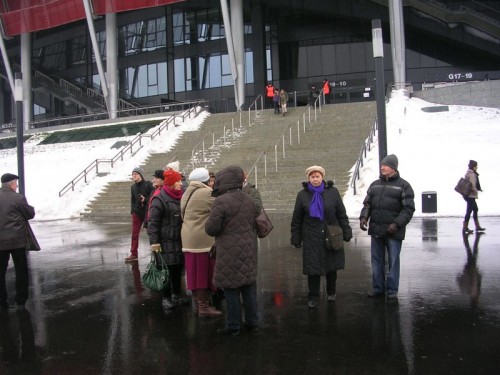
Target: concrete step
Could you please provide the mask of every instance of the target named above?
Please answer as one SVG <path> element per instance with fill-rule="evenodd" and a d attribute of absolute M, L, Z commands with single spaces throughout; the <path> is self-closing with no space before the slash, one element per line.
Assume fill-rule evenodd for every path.
<path fill-rule="evenodd" d="M 375 102 L 358 103 L 327 105 L 317 117 L 317 122 L 306 125 L 307 132 L 302 134 L 305 107 L 293 108 L 286 117 L 274 115 L 273 110 L 266 110 L 253 113 L 249 122 L 247 115 L 241 115 L 243 126 L 239 126 L 240 115 L 236 113 L 211 115 L 205 121 L 198 131 L 183 133 L 171 151 L 163 154 L 154 154 L 150 156 L 143 167 L 147 176 L 152 176 L 154 170 L 162 168 L 173 158 L 180 161 L 181 169 L 187 177 L 193 167 L 203 166 L 215 172 L 229 165 L 238 165 L 248 172 L 262 151 L 267 154 L 268 174 L 264 176 L 262 165 L 259 165 L 258 188 L 263 199 L 264 205 L 270 212 L 289 214 L 293 209 L 297 193 L 302 189 L 301 182 L 306 179 L 304 173 L 306 168 L 314 164 L 319 164 L 326 168 L 326 179 L 335 179 L 335 185 L 342 194 L 346 191 L 351 169 L 368 134 L 375 117 Z M 128 218 L 130 210 L 130 190 L 131 180 L 112 183 L 100 192 L 89 204 L 88 208 L 82 213 L 82 217 L 101 217 Z M 193 149 L 207 134 L 205 148 L 205 160 L 200 148 L 195 150 L 193 159 Z M 284 134 L 286 145 L 286 158 L 282 158 L 282 138 Z M 275 171 L 275 147 L 278 143 L 278 172 Z M 301 132 L 299 145 L 296 139 L 297 121 Z M 292 129 L 292 146 L 290 144 L 289 125 Z M 230 124 L 234 119 L 234 127 Z"/>

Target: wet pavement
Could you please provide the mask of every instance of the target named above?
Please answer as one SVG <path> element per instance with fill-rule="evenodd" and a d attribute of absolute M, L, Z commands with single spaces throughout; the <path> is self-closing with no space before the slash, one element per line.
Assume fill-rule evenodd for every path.
<path fill-rule="evenodd" d="M 44 250 L 30 253 L 31 277 L 31 295 L 26 311 L 11 310 L 0 314 L 0 374 L 365 374 L 494 374 L 500 372 L 500 217 L 482 218 L 487 233 L 479 237 L 472 235 L 463 241 L 460 218 L 414 219 L 408 228 L 402 254 L 400 291 L 398 301 L 366 298 L 371 285 L 369 236 L 359 230 L 356 221 L 351 221 L 355 236 L 346 249 L 346 269 L 339 273 L 336 303 L 327 303 L 325 295 L 316 311 L 306 308 L 307 280 L 302 274 L 301 251 L 289 246 L 289 217 L 272 217 L 276 228 L 267 238 L 260 240 L 258 288 L 258 303 L 261 319 L 261 331 L 252 333 L 244 331 L 237 337 L 218 336 L 216 330 L 223 326 L 223 318 L 201 319 L 194 316 L 188 304 L 165 315 L 160 308 L 161 298 L 142 287 L 140 277 L 149 261 L 149 247 L 145 233 L 141 235 L 140 262 L 126 265 L 123 260 L 128 254 L 130 225 L 126 223 L 98 223 L 74 221 L 36 222 L 32 225 Z M 14 296 L 14 274 L 10 265 L 7 276 L 11 302 Z"/>

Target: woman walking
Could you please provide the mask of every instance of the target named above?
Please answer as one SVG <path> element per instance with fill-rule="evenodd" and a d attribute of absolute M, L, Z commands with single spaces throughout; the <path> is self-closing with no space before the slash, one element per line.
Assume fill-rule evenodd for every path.
<path fill-rule="evenodd" d="M 206 234 L 205 227 L 213 202 L 215 198 L 211 196 L 213 189 L 208 186 L 210 178 L 209 171 L 205 168 L 195 168 L 189 176 L 189 184 L 181 200 L 181 211 L 183 222 L 181 234 L 186 270 L 187 289 L 192 291 L 194 309 L 199 317 L 217 317 L 223 314 L 210 305 L 209 300 L 210 291 L 217 291 L 212 282 L 214 267 L 214 261 L 209 258 L 209 252 L 214 243 L 214 239 Z"/>
<path fill-rule="evenodd" d="M 344 250 L 327 250 L 325 228 L 328 225 L 338 224 L 343 229 L 343 238 L 347 243 L 352 237 L 352 232 L 343 202 L 338 191 L 333 185 L 332 181 L 324 182 L 325 170 L 320 166 L 312 166 L 306 169 L 306 176 L 309 182 L 303 182 L 303 188 L 297 196 L 291 224 L 291 244 L 297 248 L 303 247 L 303 274 L 308 276 L 308 306 L 311 310 L 317 307 L 320 294 L 320 276 L 326 276 L 327 302 L 334 302 L 336 298 L 336 288 L 337 270 L 345 268 L 345 257 Z"/>
<path fill-rule="evenodd" d="M 472 214 L 475 224 L 476 232 L 480 232 L 485 231 L 485 228 L 481 227 L 478 220 L 478 208 L 477 204 L 476 199 L 478 199 L 478 192 L 482 190 L 479 181 L 479 174 L 477 173 L 478 165 L 477 161 L 470 160 L 468 165 L 468 169 L 465 176 L 465 179 L 471 182 L 472 189 L 469 195 L 463 197 L 467 204 L 466 209 L 466 213 L 464 218 L 463 227 L 463 233 L 468 234 L 473 233 L 473 230 L 469 229 L 468 226 L 471 214 Z"/>

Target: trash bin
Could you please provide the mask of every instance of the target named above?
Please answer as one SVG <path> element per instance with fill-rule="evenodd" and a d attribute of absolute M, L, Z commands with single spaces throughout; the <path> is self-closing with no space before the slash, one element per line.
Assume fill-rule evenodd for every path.
<path fill-rule="evenodd" d="M 425 191 L 423 192 L 422 193 L 422 213 L 436 213 L 437 211 L 437 193 L 434 191 Z"/>

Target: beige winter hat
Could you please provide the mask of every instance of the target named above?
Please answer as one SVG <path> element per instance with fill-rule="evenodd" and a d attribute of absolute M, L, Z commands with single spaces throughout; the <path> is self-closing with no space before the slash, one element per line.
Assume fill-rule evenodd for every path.
<path fill-rule="evenodd" d="M 320 166 L 315 165 L 307 168 L 305 172 L 307 179 L 311 173 L 314 172 L 318 172 L 322 174 L 323 178 L 325 177 L 325 170 L 324 168 Z"/>

